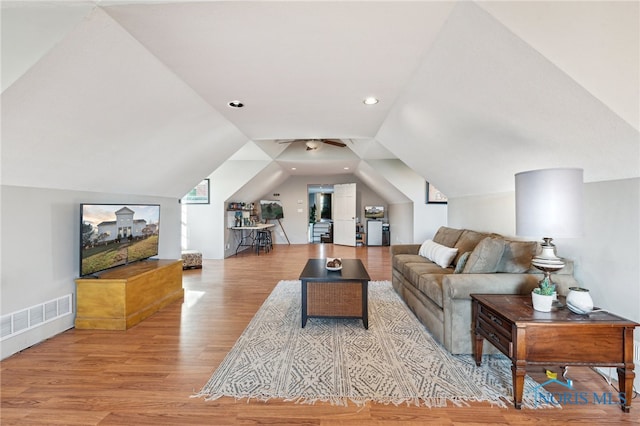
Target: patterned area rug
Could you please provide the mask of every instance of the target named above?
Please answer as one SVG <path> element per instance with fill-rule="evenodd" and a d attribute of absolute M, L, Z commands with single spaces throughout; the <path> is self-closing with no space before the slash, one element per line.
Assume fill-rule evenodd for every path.
<path fill-rule="evenodd" d="M 407 404 L 441 407 L 448 404 L 463 405 L 476 401 L 506 407 L 513 404 L 510 361 L 502 355 L 486 355 L 478 368 L 470 355 L 453 356 L 440 346 L 400 299 L 388 281 L 369 283 L 369 329 L 365 331 L 361 320 L 310 318 L 305 328 L 301 328 L 301 281 L 280 281 L 211 378 L 196 396 L 212 400 L 225 396 L 266 401 L 273 398 L 304 403 L 326 401 L 338 405 L 347 405 L 349 400 L 359 405 L 369 401 L 380 403 Z M 540 408 L 545 406 L 534 400 L 536 382 L 526 377 L 523 406 L 530 408 Z"/>

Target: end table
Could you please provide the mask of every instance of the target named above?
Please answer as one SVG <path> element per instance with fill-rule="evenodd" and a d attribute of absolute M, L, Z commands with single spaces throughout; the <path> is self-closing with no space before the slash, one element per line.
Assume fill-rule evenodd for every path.
<path fill-rule="evenodd" d="M 633 351 L 633 336 L 634 328 L 640 325 L 634 322 L 606 312 L 599 312 L 586 315 L 578 315 L 565 308 L 554 309 L 549 313 L 535 311 L 532 306 L 530 295 L 472 294 L 472 306 L 473 328 L 475 334 L 474 349 L 476 365 L 481 365 L 483 340 L 486 339 L 512 360 L 514 404 L 517 409 L 521 408 L 526 368 L 532 365 L 585 366 L 605 366 L 617 368 L 620 392 L 625 394 L 625 398 L 621 398 L 621 407 L 624 412 L 629 412 L 633 395 L 634 368 Z"/>

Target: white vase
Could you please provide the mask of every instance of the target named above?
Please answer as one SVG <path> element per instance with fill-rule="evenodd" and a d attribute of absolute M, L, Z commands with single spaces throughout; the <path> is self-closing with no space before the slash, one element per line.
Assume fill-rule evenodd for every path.
<path fill-rule="evenodd" d="M 532 291 L 532 302 L 534 310 L 542 312 L 550 312 L 554 299 L 553 295 L 542 295 Z"/>
<path fill-rule="evenodd" d="M 566 303 L 568 308 L 573 312 L 579 314 L 586 314 L 590 313 L 593 309 L 593 302 L 588 289 L 583 288 L 579 287 L 570 287 L 566 299 Z"/>

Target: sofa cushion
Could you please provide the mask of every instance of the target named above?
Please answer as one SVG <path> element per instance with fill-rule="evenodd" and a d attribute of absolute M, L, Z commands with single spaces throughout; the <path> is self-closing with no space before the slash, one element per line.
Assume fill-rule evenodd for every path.
<path fill-rule="evenodd" d="M 404 268 L 405 264 L 410 263 L 433 263 L 426 258 L 416 254 L 399 254 L 393 256 L 392 260 L 392 264 L 393 268 L 403 273 L 404 273 Z"/>
<path fill-rule="evenodd" d="M 442 268 L 434 263 L 430 262 L 425 263 L 406 263 L 402 272 L 404 276 L 413 286 L 417 286 L 419 281 L 420 277 L 426 274 L 448 274 L 453 272 L 453 268 Z"/>
<path fill-rule="evenodd" d="M 443 268 L 448 268 L 451 264 L 458 251 L 458 248 L 451 248 L 437 243 L 429 239 L 423 243 L 419 250 L 419 255 L 425 257 Z"/>
<path fill-rule="evenodd" d="M 433 241 L 439 244 L 449 247 L 454 247 L 459 238 L 464 231 L 460 229 L 457 229 L 441 226 L 438 230 L 433 238 Z"/>
<path fill-rule="evenodd" d="M 454 270 L 454 273 L 458 274 L 462 272 L 471 253 L 472 252 L 468 251 L 464 253 L 459 257 Z"/>
<path fill-rule="evenodd" d="M 443 308 L 443 294 L 442 283 L 444 274 L 432 273 L 429 273 L 420 275 L 417 284 L 418 290 L 424 294 L 439 307 Z M 452 273 L 452 269 L 447 269 L 448 273 Z"/>
<path fill-rule="evenodd" d="M 456 243 L 454 247 L 458 248 L 458 254 L 454 260 L 454 264 L 458 262 L 459 258 L 463 254 L 468 251 L 470 252 L 473 251 L 480 241 L 489 236 L 489 234 L 483 233 L 478 232 L 470 230 L 464 230 L 462 234 Z"/>
<path fill-rule="evenodd" d="M 514 273 L 526 273 L 531 267 L 531 261 L 536 252 L 538 243 L 534 241 L 515 241 L 505 240 L 504 252 L 498 265 L 497 272 Z"/>
<path fill-rule="evenodd" d="M 486 237 L 476 246 L 469 257 L 463 270 L 463 273 L 494 273 L 496 272 L 504 251 L 505 243 L 502 238 Z"/>

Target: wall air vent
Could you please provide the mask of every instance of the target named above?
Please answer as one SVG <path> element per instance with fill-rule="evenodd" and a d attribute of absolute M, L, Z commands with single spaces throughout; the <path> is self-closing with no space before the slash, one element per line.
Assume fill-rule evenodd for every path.
<path fill-rule="evenodd" d="M 62 297 L 55 299 L 18 311 L 5 315 L 0 318 L 0 341 L 14 336 L 57 319 L 73 313 L 72 293 Z"/>

